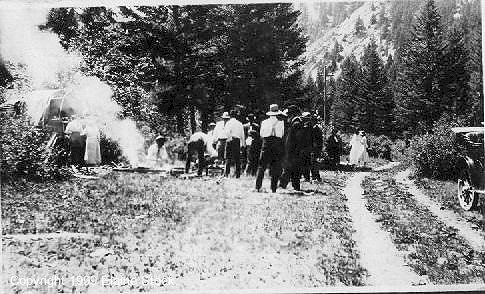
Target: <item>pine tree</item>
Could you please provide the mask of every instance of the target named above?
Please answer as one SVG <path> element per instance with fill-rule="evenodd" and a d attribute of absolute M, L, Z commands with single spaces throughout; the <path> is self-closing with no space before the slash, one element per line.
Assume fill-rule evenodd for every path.
<path fill-rule="evenodd" d="M 361 127 L 376 134 L 383 134 L 390 135 L 390 131 L 392 126 L 392 117 L 393 107 L 392 98 L 386 90 L 387 80 L 383 62 L 377 52 L 377 45 L 373 39 L 365 50 L 361 61 L 362 75 L 362 85 L 360 98 L 356 102 L 356 120 L 360 122 Z"/>
<path fill-rule="evenodd" d="M 46 24 L 44 28 L 50 28 L 54 33 L 58 34 L 62 45 L 67 49 L 69 45 L 70 41 L 78 35 L 78 20 L 74 8 L 56 8 L 50 10 L 48 15 Z"/>
<path fill-rule="evenodd" d="M 442 103 L 448 106 L 447 111 L 451 112 L 457 115 L 461 115 L 467 113 L 470 109 L 469 100 L 469 82 L 470 78 L 469 73 L 466 68 L 469 58 L 469 54 L 465 45 L 465 27 L 457 25 L 455 25 L 448 31 L 447 46 L 444 55 L 443 65 L 445 65 L 443 69 L 443 76 L 441 81 L 442 97 Z"/>
<path fill-rule="evenodd" d="M 355 130 L 355 128 L 359 126 L 357 121 L 354 120 L 355 102 L 359 99 L 360 91 L 361 69 L 354 55 L 350 54 L 342 63 L 341 68 L 341 74 L 336 82 L 335 98 L 334 99 L 331 111 L 331 117 L 333 124 L 340 129 L 347 132 L 351 132 Z"/>
<path fill-rule="evenodd" d="M 482 62 L 482 51 L 481 47 L 482 41 L 482 31 L 480 7 L 482 1 L 476 0 L 470 2 L 466 2 L 462 10 L 463 14 L 463 25 L 467 27 L 467 32 L 465 35 L 465 43 L 469 56 L 467 66 L 467 70 L 470 76 L 469 83 L 469 97 L 471 108 L 467 114 L 471 117 L 470 125 L 480 126 L 483 121 L 484 117 L 483 75 Z"/>
<path fill-rule="evenodd" d="M 375 14 L 372 14 L 370 22 L 372 25 L 377 24 L 377 18 Z"/>
<path fill-rule="evenodd" d="M 364 34 L 365 32 L 365 26 L 362 19 L 361 20 L 360 15 L 356 21 L 354 30 L 355 34 L 355 35 L 360 36 Z"/>
<path fill-rule="evenodd" d="M 425 129 L 430 127 L 448 107 L 441 99 L 442 90 L 440 87 L 442 84 L 442 75 L 444 55 L 444 50 L 443 35 L 440 21 L 440 17 L 433 0 L 428 0 L 422 9 L 412 32 L 411 37 L 400 49 L 401 61 L 396 80 L 396 100 L 398 109 L 397 113 L 400 124 L 406 129 L 416 131 L 416 124 L 421 124 L 420 128 Z"/>

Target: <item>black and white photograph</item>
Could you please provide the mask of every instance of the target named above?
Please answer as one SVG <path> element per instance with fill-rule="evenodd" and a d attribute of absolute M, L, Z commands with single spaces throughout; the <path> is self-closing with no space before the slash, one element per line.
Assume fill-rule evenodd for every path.
<path fill-rule="evenodd" d="M 101 2 L 68 0 L 26 1 L 0 0 L 0 127 L 1 293 L 334 293 L 485 292 L 485 173 L 482 17 L 482 0 L 286 1 L 184 1 L 142 0 Z"/>

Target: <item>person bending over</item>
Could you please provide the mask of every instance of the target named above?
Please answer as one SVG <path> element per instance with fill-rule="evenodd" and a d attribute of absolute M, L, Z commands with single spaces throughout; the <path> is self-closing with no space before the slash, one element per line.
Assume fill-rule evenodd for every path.
<path fill-rule="evenodd" d="M 190 169 L 190 164 L 192 160 L 193 155 L 197 154 L 198 164 L 198 170 L 197 172 L 198 176 L 202 176 L 203 169 L 205 166 L 205 161 L 204 154 L 206 150 L 212 158 L 218 157 L 218 154 L 212 145 L 212 137 L 200 131 L 191 135 L 188 142 L 188 150 L 185 169 L 185 172 L 188 173 Z"/>

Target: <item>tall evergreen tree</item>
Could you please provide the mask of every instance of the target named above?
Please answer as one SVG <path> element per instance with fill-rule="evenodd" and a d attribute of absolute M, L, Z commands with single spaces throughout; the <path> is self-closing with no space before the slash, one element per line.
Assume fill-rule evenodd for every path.
<path fill-rule="evenodd" d="M 444 53 L 443 68 L 443 76 L 441 81 L 442 97 L 442 103 L 449 106 L 449 111 L 457 115 L 465 114 L 470 109 L 469 86 L 470 75 L 466 68 L 469 57 L 465 42 L 466 26 L 460 26 L 456 23 L 448 32 L 446 48 Z"/>
<path fill-rule="evenodd" d="M 440 21 L 440 16 L 433 0 L 428 0 L 422 8 L 409 40 L 400 48 L 401 59 L 396 80 L 396 90 L 397 114 L 400 125 L 406 129 L 411 130 L 416 130 L 416 124 L 421 123 L 421 129 L 429 128 L 449 106 L 441 100 L 442 88 L 441 90 L 444 53 L 443 33 Z"/>
<path fill-rule="evenodd" d="M 356 21 L 354 31 L 355 35 L 360 36 L 364 34 L 365 32 L 365 26 L 362 19 L 361 20 L 360 15 Z"/>
<path fill-rule="evenodd" d="M 343 60 L 341 67 L 341 74 L 336 82 L 335 99 L 333 102 L 331 113 L 331 118 L 334 125 L 340 129 L 347 132 L 354 131 L 358 124 L 354 119 L 355 105 L 355 101 L 358 100 L 360 93 L 360 81 L 362 76 L 360 66 L 354 55 L 351 54 Z"/>
<path fill-rule="evenodd" d="M 361 61 L 362 65 L 362 92 L 356 101 L 356 111 L 355 118 L 360 124 L 362 128 L 377 134 L 384 134 L 389 135 L 392 124 L 392 115 L 393 107 L 392 98 L 386 90 L 387 84 L 387 79 L 383 62 L 377 51 L 377 45 L 374 40 L 366 47 Z"/>

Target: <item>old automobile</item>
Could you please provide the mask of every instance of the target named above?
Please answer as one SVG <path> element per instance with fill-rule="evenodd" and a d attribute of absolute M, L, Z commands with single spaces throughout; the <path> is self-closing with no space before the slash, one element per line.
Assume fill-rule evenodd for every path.
<path fill-rule="evenodd" d="M 485 194 L 485 173 L 484 169 L 485 165 L 484 134 L 484 127 L 457 127 L 451 129 L 456 135 L 457 142 L 460 147 L 461 153 L 457 161 L 458 182 L 457 185 L 457 194 L 460 205 L 464 210 L 471 210 L 479 207 L 480 195 Z"/>

